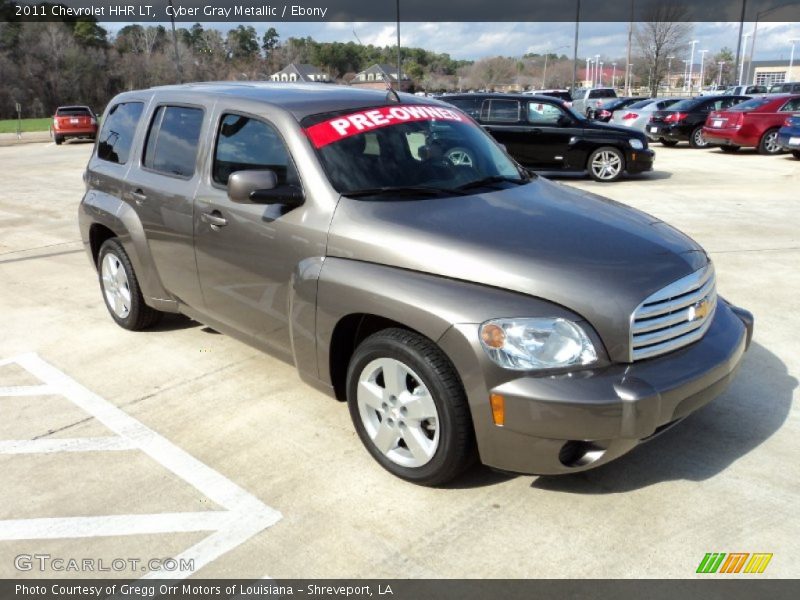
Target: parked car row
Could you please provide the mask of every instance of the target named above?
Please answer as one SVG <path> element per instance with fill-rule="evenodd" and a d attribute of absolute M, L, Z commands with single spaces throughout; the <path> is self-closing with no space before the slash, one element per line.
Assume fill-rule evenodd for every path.
<path fill-rule="evenodd" d="M 715 111 L 710 113 L 703 129 L 703 135 L 707 143 L 719 146 L 723 151 L 734 152 L 743 147 L 753 147 L 763 154 L 778 154 L 784 149 L 778 140 L 779 132 L 782 126 L 791 126 L 789 115 L 800 115 L 800 95 L 778 95 L 755 98 L 741 103 L 726 110 Z"/>

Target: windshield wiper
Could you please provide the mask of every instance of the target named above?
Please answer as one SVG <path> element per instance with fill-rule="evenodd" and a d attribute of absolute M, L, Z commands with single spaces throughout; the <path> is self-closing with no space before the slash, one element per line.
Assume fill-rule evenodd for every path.
<path fill-rule="evenodd" d="M 516 178 L 505 176 L 489 176 L 476 180 L 475 180 L 459 186 L 455 189 L 462 190 L 466 190 L 478 187 L 486 186 L 498 183 L 506 182 L 521 185 L 530 181 L 530 178 Z"/>
<path fill-rule="evenodd" d="M 383 186 L 385 187 L 368 188 L 345 191 L 341 193 L 343 196 L 352 197 L 374 196 L 381 195 L 415 195 L 443 196 L 464 195 L 459 189 L 453 189 L 441 188 L 430 186 Z"/>

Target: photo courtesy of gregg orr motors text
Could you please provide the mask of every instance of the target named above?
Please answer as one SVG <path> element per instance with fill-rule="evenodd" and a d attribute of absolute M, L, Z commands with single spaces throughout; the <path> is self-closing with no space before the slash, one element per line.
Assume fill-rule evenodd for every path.
<path fill-rule="evenodd" d="M 59 557 L 48 554 L 20 554 L 14 557 L 14 566 L 19 572 L 62 573 L 136 573 L 152 571 L 181 572 L 191 572 L 195 570 L 194 559 L 156 558 L 145 559 L 128 557 L 124 558 L 120 557 L 110 559 L 92 558 Z"/>

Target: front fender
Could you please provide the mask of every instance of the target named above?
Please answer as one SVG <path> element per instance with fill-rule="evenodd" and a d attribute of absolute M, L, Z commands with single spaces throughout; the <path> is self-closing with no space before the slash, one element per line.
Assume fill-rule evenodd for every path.
<path fill-rule="evenodd" d="M 317 297 L 317 360 L 319 379 L 332 385 L 330 369 L 330 345 L 336 325 L 348 315 L 359 314 L 373 315 L 393 320 L 437 342 L 453 324 L 477 324 L 493 318 L 523 316 L 550 316 L 578 320 L 578 316 L 564 308 L 546 301 L 507 290 L 371 263 L 327 256 L 320 270 Z"/>
<path fill-rule="evenodd" d="M 141 221 L 133 208 L 115 196 L 97 191 L 88 191 L 79 207 L 79 218 L 82 240 L 93 263 L 94 259 L 92 252 L 90 234 L 92 225 L 99 224 L 111 230 L 119 240 L 129 257 L 137 278 L 141 290 L 147 304 L 160 310 L 177 312 L 177 301 L 164 288 L 152 258 Z"/>

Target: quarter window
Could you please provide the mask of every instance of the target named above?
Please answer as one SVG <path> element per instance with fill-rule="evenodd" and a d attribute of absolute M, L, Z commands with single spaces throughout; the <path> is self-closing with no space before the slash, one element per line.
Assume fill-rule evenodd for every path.
<path fill-rule="evenodd" d="M 167 174 L 183 177 L 190 177 L 194 174 L 200 134 L 203 120 L 203 110 L 196 108 L 177 106 L 159 106 L 155 113 L 149 130 L 142 164 L 147 168 Z"/>
<path fill-rule="evenodd" d="M 227 114 L 222 117 L 216 143 L 212 173 L 213 181 L 226 186 L 231 174 L 237 171 L 248 170 L 271 170 L 276 173 L 279 184 L 299 184 L 299 179 L 292 161 L 282 139 L 274 127 L 262 121 L 239 115 Z"/>
<path fill-rule="evenodd" d="M 99 159 L 119 164 L 125 164 L 128 160 L 133 140 L 143 108 L 143 102 L 129 102 L 115 105 L 110 109 L 103 123 L 99 136 L 97 155 Z"/>

